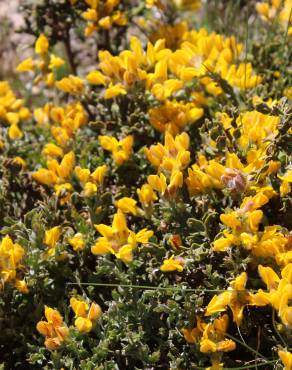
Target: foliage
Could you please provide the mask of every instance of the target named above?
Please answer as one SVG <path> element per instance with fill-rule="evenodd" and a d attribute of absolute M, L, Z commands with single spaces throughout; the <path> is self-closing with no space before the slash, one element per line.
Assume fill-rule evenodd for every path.
<path fill-rule="evenodd" d="M 27 24 L 21 31 L 36 36 L 31 55 L 17 66 L 15 80 L 0 81 L 0 240 L 0 331 L 0 361 L 3 369 L 187 369 L 210 369 L 237 368 L 292 369 L 291 338 L 292 316 L 291 161 L 292 83 L 291 68 L 292 0 L 264 2 L 244 1 L 227 2 L 188 0 L 126 0 L 26 0 L 20 5 Z"/>

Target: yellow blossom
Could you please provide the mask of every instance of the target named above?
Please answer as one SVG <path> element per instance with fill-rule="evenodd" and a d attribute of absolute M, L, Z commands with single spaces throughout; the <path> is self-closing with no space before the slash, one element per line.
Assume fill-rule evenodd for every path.
<path fill-rule="evenodd" d="M 174 137 L 166 131 L 165 137 L 165 141 L 164 146 L 162 144 L 152 145 L 148 150 L 146 147 L 145 152 L 147 158 L 157 169 L 161 170 L 163 169 L 171 173 L 172 171 L 184 169 L 188 164 L 190 160 L 190 152 L 187 150 L 189 146 L 189 137 L 187 133 L 183 133 Z"/>
<path fill-rule="evenodd" d="M 125 216 L 119 209 L 118 211 L 114 216 L 113 221 L 111 227 L 103 224 L 95 225 L 96 229 L 102 235 L 91 248 L 92 254 L 100 255 L 109 253 L 114 254 L 117 258 L 121 259 L 125 262 L 129 262 L 133 259 L 132 251 L 136 248 L 138 243 L 146 244 L 151 236 L 153 235 L 153 232 L 146 229 L 142 230 L 136 234 L 132 231 L 128 229 Z"/>
<path fill-rule="evenodd" d="M 79 332 L 83 333 L 87 333 L 91 331 L 92 327 L 92 323 L 89 319 L 81 317 L 77 317 L 77 319 L 75 321 L 75 325 Z"/>
<path fill-rule="evenodd" d="M 72 185 L 69 183 L 64 183 L 62 184 L 56 184 L 54 187 L 55 193 L 56 195 L 59 199 L 61 205 L 65 204 L 66 203 L 70 200 L 73 189 Z"/>
<path fill-rule="evenodd" d="M 140 188 L 142 189 L 137 189 L 137 193 L 139 198 L 139 200 L 143 206 L 147 207 L 151 205 L 156 199 L 157 201 L 157 197 L 151 186 L 149 184 L 145 184 Z"/>
<path fill-rule="evenodd" d="M 91 71 L 86 77 L 87 81 L 91 84 L 96 85 L 105 85 L 106 83 L 106 79 L 104 75 L 99 71 Z"/>
<path fill-rule="evenodd" d="M 129 159 L 132 153 L 133 140 L 133 136 L 130 135 L 119 141 L 116 138 L 108 136 L 99 136 L 99 140 L 100 144 L 103 148 L 104 149 L 111 152 L 114 160 L 118 165 L 122 165 L 121 164 Z"/>
<path fill-rule="evenodd" d="M 19 291 L 24 294 L 26 294 L 30 291 L 29 290 L 25 281 L 26 280 L 18 280 L 18 278 L 15 282 L 15 288 Z"/>
<path fill-rule="evenodd" d="M 57 69 L 61 67 L 61 66 L 65 64 L 65 62 L 62 58 L 58 57 L 53 54 L 51 54 L 50 57 L 50 62 L 48 66 L 48 68 L 52 70 L 53 69 Z"/>
<path fill-rule="evenodd" d="M 85 247 L 85 242 L 82 234 L 80 233 L 76 233 L 73 237 L 68 240 L 70 245 L 72 246 L 74 251 L 78 252 L 83 250 Z"/>
<path fill-rule="evenodd" d="M 49 44 L 48 40 L 44 34 L 42 32 L 38 38 L 35 44 L 35 50 L 36 54 L 38 54 L 42 56 L 48 53 Z"/>
<path fill-rule="evenodd" d="M 42 184 L 50 186 L 51 185 L 55 184 L 57 180 L 57 175 L 52 171 L 42 168 L 32 174 L 32 176 L 34 179 Z"/>
<path fill-rule="evenodd" d="M 92 302 L 90 306 L 83 300 L 77 299 L 73 296 L 70 300 L 70 304 L 75 314 L 75 325 L 79 332 L 83 333 L 87 333 L 91 331 L 93 327 L 96 322 L 102 315 L 102 311 L 99 305 L 94 302 Z"/>
<path fill-rule="evenodd" d="M 43 155 L 50 157 L 63 157 L 64 155 L 62 148 L 61 148 L 56 145 L 52 143 L 47 143 L 43 149 L 42 152 Z"/>
<path fill-rule="evenodd" d="M 278 351 L 278 354 L 281 360 L 284 365 L 284 370 L 291 370 L 292 368 L 292 354 L 290 352 L 281 350 L 282 351 Z"/>
<path fill-rule="evenodd" d="M 168 272 L 175 271 L 182 272 L 184 267 L 184 262 L 183 258 L 171 256 L 170 258 L 163 261 L 163 265 L 160 268 L 160 270 L 164 272 Z"/>
<path fill-rule="evenodd" d="M 45 305 L 45 316 L 48 321 L 39 321 L 36 327 L 39 333 L 45 336 L 45 344 L 46 348 L 50 350 L 54 350 L 58 348 L 62 343 L 69 335 L 69 330 L 67 326 L 63 321 L 63 319 L 59 312 Z"/>
<path fill-rule="evenodd" d="M 13 124 L 9 127 L 8 132 L 9 138 L 13 140 L 20 139 L 23 137 L 23 133 L 22 132 L 19 128 L 17 124 Z"/>
<path fill-rule="evenodd" d="M 136 207 L 137 202 L 133 199 L 128 197 L 124 197 L 115 202 L 115 206 L 124 213 L 131 213 L 134 215 L 138 214 L 137 213 L 137 205 Z"/>
<path fill-rule="evenodd" d="M 95 171 L 91 173 L 91 179 L 98 185 L 102 185 L 104 181 L 105 176 L 108 170 L 106 165 L 101 165 L 103 166 L 98 166 L 95 170 Z"/>
<path fill-rule="evenodd" d="M 95 193 L 96 195 L 97 189 L 97 187 L 95 183 L 90 182 L 86 182 L 84 186 L 84 196 L 87 197 L 92 197 Z"/>
<path fill-rule="evenodd" d="M 218 295 L 214 295 L 207 307 L 205 315 L 208 316 L 218 312 L 225 312 L 228 305 L 232 311 L 233 315 L 233 319 L 238 326 L 239 326 L 243 318 L 243 311 L 246 305 L 254 305 L 253 297 L 245 288 L 246 283 L 247 279 L 247 274 L 244 272 L 236 278 L 230 285 L 230 289 Z M 265 305 L 266 303 L 261 304 Z"/>
<path fill-rule="evenodd" d="M 5 283 L 12 283 L 19 291 L 23 293 L 27 293 L 28 291 L 26 284 L 24 280 L 19 280 L 17 275 L 21 267 L 21 261 L 25 253 L 25 251 L 23 247 L 17 243 L 13 243 L 12 239 L 7 235 L 0 241 L 0 288 L 4 289 L 3 288 Z"/>
<path fill-rule="evenodd" d="M 49 228 L 51 229 L 45 231 L 44 242 L 49 248 L 54 248 L 59 239 L 61 235 L 61 228 L 60 226 L 56 226 L 52 228 Z"/>
<path fill-rule="evenodd" d="M 72 297 L 70 300 L 70 305 L 72 308 L 75 314 L 75 317 L 86 317 L 89 306 L 84 301 L 76 299 L 77 298 Z"/>
<path fill-rule="evenodd" d="M 127 91 L 121 84 L 117 84 L 115 85 L 109 86 L 106 90 L 104 94 L 104 98 L 107 99 L 111 99 L 119 95 L 124 95 L 128 92 Z"/>
<path fill-rule="evenodd" d="M 17 72 L 24 72 L 33 71 L 35 67 L 34 60 L 33 62 L 32 58 L 28 58 L 24 60 L 19 64 L 18 65 L 16 69 Z"/>
<path fill-rule="evenodd" d="M 197 107 L 194 103 L 189 103 L 185 104 L 173 101 L 168 100 L 161 106 L 156 108 L 152 108 L 149 112 L 149 116 L 150 122 L 154 128 L 161 132 L 165 132 L 166 131 L 173 135 L 180 133 L 188 124 L 192 124 L 202 117 L 204 112 L 202 108 Z"/>
<path fill-rule="evenodd" d="M 81 94 L 84 90 L 84 84 L 83 80 L 78 77 L 73 75 L 69 75 L 69 77 L 65 77 L 59 81 L 56 82 L 56 87 L 61 90 L 65 92 L 70 94 L 77 95 Z"/>

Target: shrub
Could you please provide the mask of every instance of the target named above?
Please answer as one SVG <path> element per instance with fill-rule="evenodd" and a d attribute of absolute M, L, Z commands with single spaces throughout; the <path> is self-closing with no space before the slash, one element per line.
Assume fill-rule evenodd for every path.
<path fill-rule="evenodd" d="M 0 81 L 1 164 L 0 209 L 1 364 L 3 369 L 213 369 L 292 369 L 291 339 L 292 313 L 291 185 L 292 179 L 291 154 L 291 38 L 292 32 L 291 1 L 245 2 L 134 0 L 27 0 L 20 4 L 25 23 L 21 32 L 33 35 L 35 40 L 30 56 L 19 63 L 10 81 Z"/>

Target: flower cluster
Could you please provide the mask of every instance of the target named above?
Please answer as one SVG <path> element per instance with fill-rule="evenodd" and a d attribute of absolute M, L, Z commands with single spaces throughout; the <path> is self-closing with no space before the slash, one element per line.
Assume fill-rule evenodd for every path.
<path fill-rule="evenodd" d="M 288 29 L 288 34 L 292 36 L 292 27 L 291 8 L 292 4 L 291 0 L 280 1 L 276 0 L 267 2 L 258 2 L 256 5 L 256 10 L 261 16 L 264 21 L 272 22 L 276 20 L 284 27 Z"/>
<path fill-rule="evenodd" d="M 69 330 L 67 326 L 64 322 L 62 317 L 58 310 L 53 309 L 45 305 L 45 317 L 47 321 L 41 321 L 37 323 L 37 329 L 39 333 L 45 336 L 45 345 L 47 349 L 52 350 L 57 349 L 68 336 L 69 334 Z"/>
<path fill-rule="evenodd" d="M 20 292 L 24 293 L 28 293 L 28 289 L 25 280 L 19 279 L 20 272 L 25 268 L 21 263 L 21 262 L 25 253 L 25 251 L 23 247 L 17 243 L 13 243 L 12 239 L 7 235 L 2 240 L 0 244 L 0 278 L 1 276 L 0 285 L 1 289 L 3 289 L 7 283 L 13 284 Z"/>
<path fill-rule="evenodd" d="M 248 2 L 227 2 L 188 0 L 149 0 L 143 1 L 93 0 L 41 1 L 34 5 L 27 0 L 23 6 L 27 32 L 37 36 L 30 55 L 17 66 L 13 81 L 0 81 L 0 231 L 3 236 L 0 246 L 1 328 L 4 340 L 0 340 L 4 367 L 15 368 L 14 363 L 42 367 L 87 369 L 198 369 L 220 370 L 224 368 L 274 367 L 281 362 L 286 370 L 292 370 L 292 356 L 289 352 L 292 322 L 291 151 L 291 75 L 288 63 L 291 53 L 291 1 L 257 2 L 256 7 Z M 234 22 L 226 24 L 231 8 Z"/>
<path fill-rule="evenodd" d="M 116 256 L 116 258 L 123 260 L 125 262 L 131 262 L 133 258 L 133 252 L 137 247 L 138 243 L 146 244 L 151 236 L 153 235 L 153 232 L 146 229 L 143 229 L 137 233 L 135 233 L 129 229 L 127 225 L 125 215 L 119 210 L 113 217 L 112 226 L 108 226 L 103 224 L 95 225 L 95 227 L 101 235 L 91 249 L 92 253 L 96 255 L 100 255 L 110 253 Z"/>
<path fill-rule="evenodd" d="M 89 306 L 85 301 L 76 299 L 77 298 L 72 297 L 70 300 L 70 305 L 75 314 L 76 319 L 75 320 L 75 325 L 79 332 L 84 333 L 90 332 L 95 322 L 101 317 L 102 313 L 100 306 L 94 302 Z"/>
<path fill-rule="evenodd" d="M 42 81 L 49 87 L 54 86 L 55 81 L 55 77 L 54 73 L 61 67 L 65 64 L 65 61 L 61 58 L 53 54 L 49 53 L 49 42 L 47 38 L 43 33 L 38 38 L 35 44 L 35 53 L 38 57 L 38 59 L 32 59 L 31 57 L 24 60 L 17 66 L 17 72 L 28 72 L 32 71 L 37 73 L 37 75 L 33 82 L 36 84 L 40 83 Z"/>
<path fill-rule="evenodd" d="M 0 81 L 0 120 L 3 121 L 9 125 L 8 134 L 9 138 L 13 140 L 17 139 L 21 139 L 23 137 L 23 133 L 19 127 L 19 123 L 26 120 L 30 118 L 31 114 L 28 108 L 24 107 L 24 101 L 16 97 L 7 81 Z M 1 148 L 4 144 L 1 139 L 0 141 L 0 146 Z"/>

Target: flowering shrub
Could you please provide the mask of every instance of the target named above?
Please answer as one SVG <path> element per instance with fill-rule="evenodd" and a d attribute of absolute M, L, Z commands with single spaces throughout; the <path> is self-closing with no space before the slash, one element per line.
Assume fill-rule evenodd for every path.
<path fill-rule="evenodd" d="M 212 369 L 292 369 L 291 335 L 292 321 L 291 149 L 292 99 L 291 53 L 292 1 L 251 1 L 105 0 L 26 0 L 20 5 L 26 24 L 21 31 L 34 35 L 35 41 L 30 56 L 19 63 L 12 78 L 0 82 L 0 314 L 0 363 L 2 369 Z M 231 13 L 232 25 L 223 24 Z"/>

